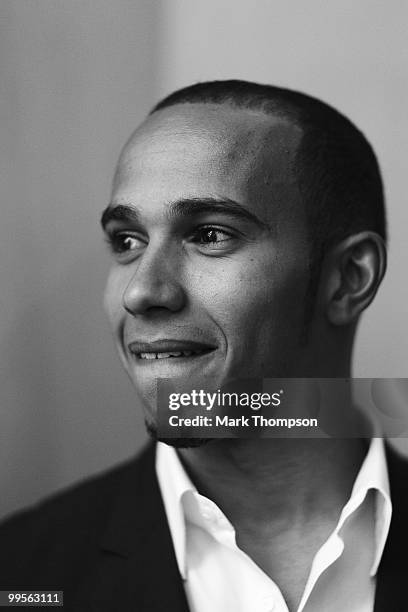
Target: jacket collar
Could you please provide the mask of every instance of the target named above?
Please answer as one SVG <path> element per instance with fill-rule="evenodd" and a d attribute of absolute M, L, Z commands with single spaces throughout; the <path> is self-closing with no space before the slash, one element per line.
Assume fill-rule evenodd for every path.
<path fill-rule="evenodd" d="M 391 610 L 398 612 L 406 611 L 406 583 L 408 575 L 408 461 L 396 452 L 391 446 L 387 445 L 387 460 L 390 482 L 391 497 L 393 508 L 393 513 L 388 537 L 377 576 L 377 585 L 374 612 L 387 612 Z"/>

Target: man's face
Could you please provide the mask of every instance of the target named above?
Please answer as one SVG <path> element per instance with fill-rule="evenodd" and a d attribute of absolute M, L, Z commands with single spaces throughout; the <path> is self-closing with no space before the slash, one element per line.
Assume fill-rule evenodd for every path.
<path fill-rule="evenodd" d="M 308 248 L 304 212 L 292 168 L 293 156 L 301 135 L 299 129 L 280 119 L 275 119 L 258 112 L 230 108 L 222 105 L 184 104 L 159 111 L 147 119 L 131 138 L 121 155 L 114 181 L 112 201 L 104 218 L 113 253 L 113 262 L 106 289 L 105 305 L 111 321 L 121 359 L 145 406 L 147 421 L 154 422 L 156 379 L 186 377 L 192 380 L 208 380 L 217 388 L 231 378 L 287 377 L 298 375 L 303 351 L 300 341 L 304 319 L 304 298 L 308 280 Z"/>

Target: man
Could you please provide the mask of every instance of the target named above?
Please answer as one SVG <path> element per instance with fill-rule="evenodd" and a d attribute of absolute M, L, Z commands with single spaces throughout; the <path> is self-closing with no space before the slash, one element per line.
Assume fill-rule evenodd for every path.
<path fill-rule="evenodd" d="M 202 83 L 179 91 L 159 103 L 126 144 L 116 169 L 111 202 L 101 218 L 114 261 L 106 288 L 105 302 L 121 359 L 138 393 L 151 437 L 158 438 L 156 380 L 202 377 L 220 388 L 229 379 L 269 377 L 290 378 L 349 378 L 354 335 L 360 315 L 373 299 L 385 273 L 385 218 L 382 185 L 376 158 L 364 136 L 345 117 L 318 100 L 293 91 L 239 81 Z M 149 446 L 141 457 L 7 522 L 1 530 L 1 589 L 63 589 L 68 610 L 89 610 L 296 611 L 337 611 L 370 612 L 405 610 L 404 578 L 407 574 L 406 480 L 403 461 L 388 451 L 378 437 L 369 442 L 351 438 L 166 440 Z"/>

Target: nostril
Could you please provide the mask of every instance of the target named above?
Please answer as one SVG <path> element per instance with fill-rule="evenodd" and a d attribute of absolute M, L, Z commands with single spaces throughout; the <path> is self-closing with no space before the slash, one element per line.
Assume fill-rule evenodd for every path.
<path fill-rule="evenodd" d="M 151 309 L 164 309 L 170 311 L 177 311 L 184 307 L 186 296 L 181 279 L 181 262 L 175 260 L 167 250 L 155 248 L 152 242 L 140 258 L 126 270 L 132 275 L 127 277 L 127 284 L 123 294 L 123 306 L 128 313 L 133 315 L 144 314 Z"/>

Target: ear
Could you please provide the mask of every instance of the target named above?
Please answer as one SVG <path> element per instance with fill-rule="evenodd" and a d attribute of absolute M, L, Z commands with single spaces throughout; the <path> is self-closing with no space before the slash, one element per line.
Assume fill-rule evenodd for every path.
<path fill-rule="evenodd" d="M 386 248 L 383 240 L 376 232 L 367 231 L 350 236 L 335 247 L 329 254 L 327 260 L 325 291 L 325 305 L 327 317 L 330 323 L 334 325 L 346 325 L 355 322 L 364 309 L 371 303 L 375 296 L 386 270 Z"/>

